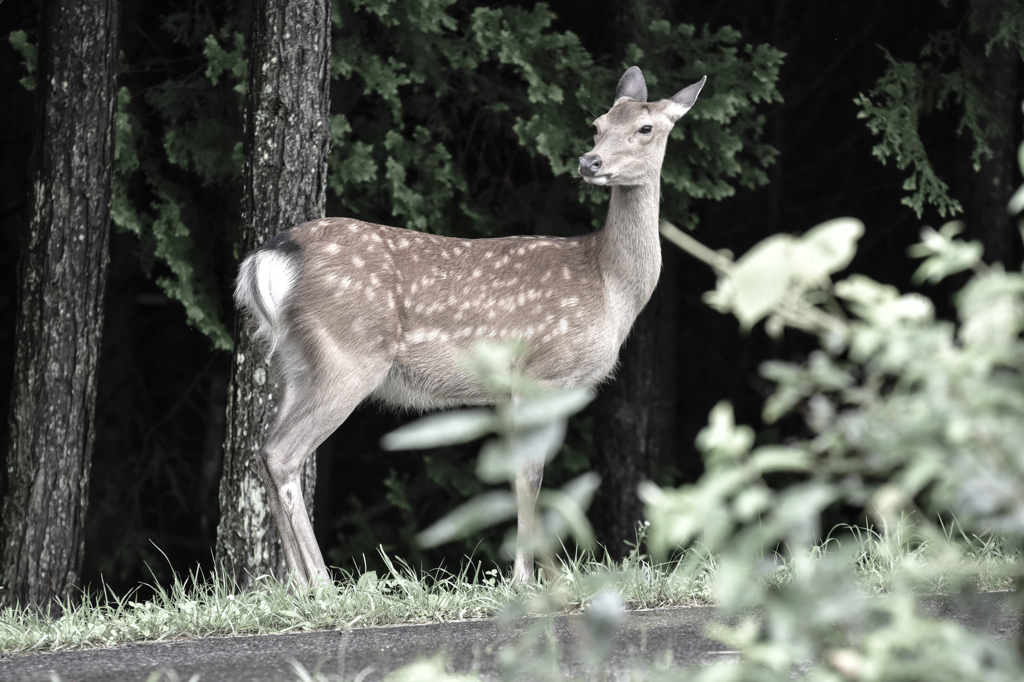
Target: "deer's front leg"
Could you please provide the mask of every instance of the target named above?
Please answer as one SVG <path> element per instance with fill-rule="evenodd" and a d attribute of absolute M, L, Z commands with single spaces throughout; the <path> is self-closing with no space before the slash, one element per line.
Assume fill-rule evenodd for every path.
<path fill-rule="evenodd" d="M 544 460 L 525 460 L 518 463 L 515 481 L 515 489 L 518 515 L 517 546 L 514 564 L 513 578 L 516 582 L 529 583 L 535 579 L 533 546 L 536 534 L 536 503 L 543 477 Z"/>

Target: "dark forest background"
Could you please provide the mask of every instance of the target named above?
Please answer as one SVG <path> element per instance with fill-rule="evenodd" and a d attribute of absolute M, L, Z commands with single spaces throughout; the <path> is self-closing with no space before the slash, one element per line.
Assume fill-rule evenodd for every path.
<path fill-rule="evenodd" d="M 727 0 L 712 2 L 675 2 L 421 3 L 335 2 L 329 213 L 463 236 L 582 233 L 598 227 L 607 201 L 603 192 L 583 189 L 573 173 L 577 156 L 589 149 L 589 122 L 609 107 L 616 76 L 633 62 L 643 68 L 653 97 L 667 97 L 708 72 L 708 86 L 668 150 L 663 217 L 688 228 L 705 244 L 739 254 L 773 232 L 801 232 L 830 217 L 855 216 L 867 227 L 852 269 L 907 290 L 915 264 L 905 254 L 922 227 L 961 217 L 969 237 L 983 240 L 988 261 L 1021 262 L 1021 242 L 1003 207 L 1020 179 L 1014 154 L 1021 139 L 1024 74 L 1017 51 L 988 44 L 1024 8 L 1013 2 Z M 153 3 L 124 0 L 111 257 L 96 414 L 97 431 L 86 525 L 84 584 L 104 582 L 118 590 L 212 563 L 231 338 L 230 290 L 237 263 L 245 55 L 249 2 L 205 0 Z M 705 266 L 666 246 L 662 282 L 624 351 L 620 375 L 572 425 L 567 445 L 546 476 L 552 486 L 580 471 L 636 456 L 641 474 L 674 485 L 695 480 L 702 469 L 693 441 L 715 402 L 731 399 L 739 421 L 756 425 L 767 388 L 756 371 L 765 358 L 799 357 L 811 347 L 795 335 L 772 340 L 756 329 L 748 334 L 700 301 L 715 279 Z M 410 418 L 365 405 L 319 450 L 314 525 L 329 565 L 378 567 L 377 546 L 421 566 L 457 565 L 463 555 L 496 559 L 500 533 L 427 552 L 412 544 L 414 534 L 483 486 L 473 476 L 474 447 L 423 453 L 383 453 L 378 438 Z M 30 215 L 28 165 L 33 129 L 33 92 L 24 85 L 38 28 L 35 3 L 4 0 L 0 10 L 0 415 L 9 413 L 20 240 Z M 628 495 L 607 478 L 591 515 L 613 555 L 622 553 L 623 528 L 637 522 L 614 499 Z M 905 142 L 919 132 L 921 149 L 906 144 L 882 162 L 887 132 Z M 786 423 L 758 431 L 762 440 L 784 440 Z M 730 148 L 735 157 L 702 158 L 700 148 Z M 705 175 L 686 170 L 696 163 L 715 167 Z M 945 291 L 928 288 L 941 306 Z"/>

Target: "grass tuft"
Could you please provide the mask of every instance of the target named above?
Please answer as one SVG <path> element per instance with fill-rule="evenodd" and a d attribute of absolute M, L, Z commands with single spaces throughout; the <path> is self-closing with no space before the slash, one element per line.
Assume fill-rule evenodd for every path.
<path fill-rule="evenodd" d="M 712 604 L 717 563 L 714 556 L 656 564 L 639 550 L 643 538 L 623 561 L 599 560 L 589 551 L 561 556 L 556 574 L 531 587 L 513 583 L 510 572 L 468 561 L 457 574 L 441 570 L 420 572 L 402 560 L 384 556 L 388 572 L 345 573 L 334 585 L 300 589 L 261 575 L 250 589 L 240 590 L 215 571 L 208 579 L 197 570 L 182 578 L 176 575 L 170 587 L 156 587 L 151 600 L 139 601 L 135 592 L 120 597 L 105 587 L 98 593 L 84 593 L 78 604 L 62 603 L 59 617 L 21 608 L 0 608 L 0 651 L 6 653 L 57 651 L 186 638 L 263 634 L 487 618 L 503 614 L 584 612 L 600 592 L 615 591 L 629 610 Z M 995 540 L 965 536 L 956 524 L 945 528 L 946 538 L 932 539 L 916 536 L 912 523 L 883 533 L 870 528 L 838 526 L 809 560 L 816 561 L 841 547 L 857 566 L 865 594 L 887 594 L 910 576 L 918 593 L 950 592 L 966 587 L 984 591 L 1006 589 L 1020 557 Z M 793 578 L 793 559 L 774 556 L 774 569 L 763 578 L 780 587 Z M 971 575 L 967 586 L 955 576 Z"/>

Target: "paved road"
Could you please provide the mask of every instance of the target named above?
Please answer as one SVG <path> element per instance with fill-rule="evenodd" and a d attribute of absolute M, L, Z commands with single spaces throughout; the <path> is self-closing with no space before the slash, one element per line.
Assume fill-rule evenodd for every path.
<path fill-rule="evenodd" d="M 240 680 L 259 682 L 293 681 L 299 679 L 293 660 L 309 671 L 347 682 L 358 679 L 371 682 L 421 657 L 447 653 L 452 671 L 474 672 L 487 679 L 498 679 L 500 652 L 507 644 L 529 634 L 530 628 L 539 626 L 536 619 L 505 625 L 496 620 L 424 625 L 352 629 L 337 631 L 210 639 L 133 645 L 116 648 L 0 657 L 0 680 L 7 682 L 97 681 L 120 682 L 147 680 L 152 673 L 165 672 L 157 678 L 163 682 L 186 681 L 198 674 L 198 682 L 226 682 Z M 733 655 L 703 636 L 706 625 L 719 617 L 713 608 L 689 608 L 628 613 L 614 638 L 611 657 L 600 665 L 609 680 L 638 660 L 653 664 L 696 665 Z M 927 600 L 923 608 L 935 615 L 954 618 L 1002 637 L 1016 636 L 1018 621 L 1001 612 L 1002 596 L 990 595 L 981 609 L 969 614 L 957 612 L 946 599 Z M 558 641 L 565 675 L 587 679 L 586 640 L 594 635 L 580 616 L 562 616 L 553 620 L 553 632 Z M 535 647 L 532 654 L 521 654 L 512 661 L 524 667 L 543 656 L 544 647 Z"/>

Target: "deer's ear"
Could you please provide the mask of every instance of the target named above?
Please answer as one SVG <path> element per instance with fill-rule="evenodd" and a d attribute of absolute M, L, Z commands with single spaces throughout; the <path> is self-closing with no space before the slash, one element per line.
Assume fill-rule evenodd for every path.
<path fill-rule="evenodd" d="M 615 94 L 614 104 L 618 104 L 622 99 L 630 99 L 637 102 L 646 102 L 648 93 L 645 81 L 640 69 L 636 66 L 631 66 L 623 75 L 618 83 Z"/>
<path fill-rule="evenodd" d="M 704 76 L 701 80 L 685 88 L 677 93 L 669 99 L 670 105 L 665 113 L 674 121 L 679 119 L 691 109 L 708 77 Z"/>

